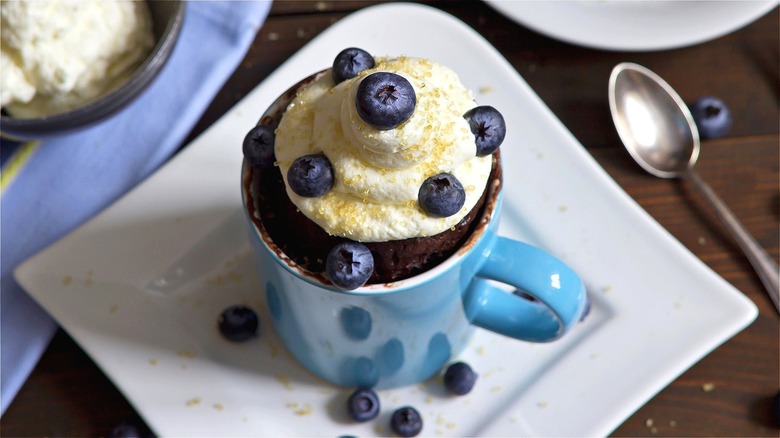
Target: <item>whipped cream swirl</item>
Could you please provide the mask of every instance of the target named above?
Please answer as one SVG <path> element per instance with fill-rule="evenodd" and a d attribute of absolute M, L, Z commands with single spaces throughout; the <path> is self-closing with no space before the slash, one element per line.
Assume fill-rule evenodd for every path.
<path fill-rule="evenodd" d="M 335 174 L 333 189 L 321 197 L 309 198 L 298 196 L 287 185 L 287 193 L 299 210 L 330 234 L 364 242 L 377 242 L 435 235 L 455 226 L 477 203 L 483 192 L 492 168 L 492 155 L 477 157 L 474 137 L 463 114 L 476 105 L 471 91 L 464 86 L 454 71 L 434 61 L 419 58 L 400 57 L 396 58 L 376 58 L 376 66 L 336 85 L 330 74 L 321 75 L 317 80 L 302 87 L 287 108 L 276 132 L 275 151 L 277 162 L 286 181 L 287 170 L 297 157 L 321 152 L 330 160 Z M 359 82 L 367 75 L 377 71 L 391 72 L 403 76 L 413 85 L 417 98 L 417 105 L 411 117 L 397 128 L 383 131 L 370 126 L 357 115 L 355 95 Z M 451 173 L 462 183 L 466 193 L 466 202 L 457 214 L 445 218 L 429 216 L 418 204 L 418 190 L 425 179 L 442 172 Z"/>

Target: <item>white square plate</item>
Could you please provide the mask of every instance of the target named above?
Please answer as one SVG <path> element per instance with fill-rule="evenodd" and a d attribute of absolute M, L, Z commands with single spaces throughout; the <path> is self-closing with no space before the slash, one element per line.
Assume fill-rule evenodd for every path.
<path fill-rule="evenodd" d="M 182 436 L 290 436 L 389 435 L 388 415 L 400 405 L 415 405 L 425 418 L 424 435 L 557 436 L 605 435 L 692 364 L 750 323 L 756 317 L 756 306 L 687 251 L 627 196 L 567 131 L 506 60 L 478 34 L 458 20 L 435 9 L 417 5 L 389 4 L 364 9 L 338 22 L 303 48 L 166 166 L 84 226 L 24 263 L 16 272 L 17 279 L 95 360 L 158 434 Z M 480 331 L 462 356 L 481 374 L 475 389 L 467 397 L 446 397 L 436 379 L 413 386 L 380 392 L 382 413 L 376 421 L 355 425 L 346 418 L 344 401 L 349 391 L 330 386 L 304 371 L 285 351 L 274 332 L 254 269 L 241 212 L 240 189 L 241 141 L 263 110 L 292 83 L 330 64 L 341 48 L 358 45 L 373 54 L 430 57 L 454 68 L 481 103 L 493 105 L 503 113 L 509 128 L 502 152 L 505 163 L 505 202 L 500 233 L 540 246 L 563 259 L 581 274 L 593 298 L 591 315 L 564 339 L 548 344 L 527 344 Z M 222 340 L 215 327 L 220 310 L 237 302 L 252 305 L 260 312 L 262 332 L 258 339 L 240 345 Z M 383 24 L 393 23 L 391 34 Z"/>

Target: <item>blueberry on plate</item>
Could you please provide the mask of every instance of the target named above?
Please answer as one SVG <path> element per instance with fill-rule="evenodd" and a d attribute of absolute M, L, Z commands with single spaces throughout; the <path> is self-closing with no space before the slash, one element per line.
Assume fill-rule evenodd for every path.
<path fill-rule="evenodd" d="M 499 111 L 490 106 L 477 106 L 468 111 L 464 114 L 464 118 L 468 121 L 471 132 L 474 134 L 477 148 L 477 156 L 484 156 L 489 155 L 499 148 L 505 137 L 506 131 L 506 126 L 504 118 Z"/>
<path fill-rule="evenodd" d="M 359 72 L 375 67 L 375 60 L 367 51 L 357 48 L 348 48 L 341 51 L 334 60 L 332 68 L 332 76 L 336 84 L 356 76 Z"/>
<path fill-rule="evenodd" d="M 456 395 L 465 395 L 471 391 L 477 379 L 477 375 L 469 365 L 463 362 L 456 362 L 447 367 L 443 377 L 444 387 L 450 392 Z"/>
<path fill-rule="evenodd" d="M 418 435 L 421 431 L 423 427 L 423 421 L 421 416 L 417 410 L 409 405 L 398 409 L 392 414 L 390 427 L 394 433 L 402 437 L 412 437 Z"/>
<path fill-rule="evenodd" d="M 706 96 L 699 99 L 690 106 L 691 113 L 700 135 L 701 139 L 713 139 L 722 137 L 727 134 L 732 125 L 732 119 L 730 111 L 724 102 L 719 98 L 710 96 Z"/>
<path fill-rule="evenodd" d="M 374 259 L 372 254 L 366 245 L 357 242 L 347 241 L 337 244 L 332 248 L 327 256 L 325 266 L 325 272 L 327 276 L 334 285 L 342 289 L 351 290 L 358 288 L 365 284 L 373 272 L 374 266 Z"/>
<path fill-rule="evenodd" d="M 259 319 L 254 310 L 246 306 L 240 305 L 235 305 L 227 308 L 220 314 L 218 321 L 218 328 L 223 337 L 233 342 L 243 342 L 257 336 L 259 324 Z"/>
<path fill-rule="evenodd" d="M 418 201 L 421 208 L 430 215 L 438 217 L 448 217 L 457 213 L 463 206 L 465 202 L 465 191 L 461 183 L 454 175 L 447 173 L 441 173 L 434 176 L 427 178 L 422 184 L 418 191 Z"/>
<path fill-rule="evenodd" d="M 380 403 L 377 394 L 372 390 L 368 388 L 357 388 L 350 396 L 347 401 L 347 406 L 349 417 L 358 422 L 365 422 L 374 418 L 378 415 L 380 408 Z"/>
<path fill-rule="evenodd" d="M 316 197 L 324 195 L 332 188 L 334 180 L 332 165 L 326 156 L 322 154 L 312 154 L 297 158 L 292 164 L 288 170 L 287 175 L 287 182 L 292 191 L 303 197 Z"/>
<path fill-rule="evenodd" d="M 376 72 L 365 77 L 358 86 L 355 99 L 357 112 L 363 121 L 379 130 L 389 130 L 397 127 L 410 118 L 414 111 L 416 104 L 416 94 L 411 84 L 408 80 L 397 74 L 386 72 Z"/>
<path fill-rule="evenodd" d="M 248 132 L 243 141 L 242 148 L 244 157 L 250 165 L 259 168 L 272 168 L 275 162 L 275 154 L 274 150 L 275 140 L 275 135 L 274 131 L 270 126 L 262 125 L 257 125 Z"/>

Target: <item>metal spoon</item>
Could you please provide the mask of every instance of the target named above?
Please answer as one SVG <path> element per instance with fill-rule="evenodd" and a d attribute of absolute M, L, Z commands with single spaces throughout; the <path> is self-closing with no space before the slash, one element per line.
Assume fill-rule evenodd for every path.
<path fill-rule="evenodd" d="M 633 63 L 621 63 L 613 68 L 609 82 L 609 99 L 611 114 L 619 135 L 630 154 L 649 173 L 662 178 L 682 177 L 691 182 L 712 205 L 723 223 L 729 230 L 747 257 L 766 288 L 776 308 L 780 311 L 778 265 L 760 246 L 718 196 L 693 170 L 700 151 L 699 134 L 688 107 L 676 92 L 661 78 L 650 70 Z"/>

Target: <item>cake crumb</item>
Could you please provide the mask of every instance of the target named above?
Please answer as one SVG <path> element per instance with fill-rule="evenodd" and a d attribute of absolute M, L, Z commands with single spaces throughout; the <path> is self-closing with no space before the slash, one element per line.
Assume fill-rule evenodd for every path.
<path fill-rule="evenodd" d="M 698 243 L 703 246 L 707 243 L 707 241 L 705 237 L 701 236 L 698 239 Z"/>
<path fill-rule="evenodd" d="M 563 213 L 567 212 L 569 209 L 570 208 L 566 205 L 562 205 L 559 207 L 559 211 Z"/>
<path fill-rule="evenodd" d="M 63 284 L 64 286 L 68 286 L 72 283 L 73 279 L 73 277 L 69 275 L 67 275 L 63 277 Z"/>
<path fill-rule="evenodd" d="M 194 359 L 197 357 L 197 353 L 195 352 L 190 351 L 186 350 L 181 350 L 177 352 L 177 356 L 188 359 Z"/>
<path fill-rule="evenodd" d="M 671 427 L 675 427 L 677 426 L 677 422 L 674 420 L 670 420 L 668 424 Z"/>
<path fill-rule="evenodd" d="M 154 366 L 158 365 L 159 362 L 158 359 L 154 358 L 149 358 L 148 362 L 149 362 L 150 365 Z"/>
<path fill-rule="evenodd" d="M 279 382 L 288 390 L 292 390 L 293 388 L 292 384 L 287 376 L 281 374 L 277 374 L 276 377 Z"/>
<path fill-rule="evenodd" d="M 313 408 L 311 404 L 307 403 L 306 402 L 301 408 L 294 411 L 294 414 L 300 416 L 305 416 L 309 415 L 313 413 Z"/>
<path fill-rule="evenodd" d="M 198 405 L 201 403 L 202 399 L 201 397 L 195 397 L 186 401 L 186 406 L 189 407 L 193 407 Z"/>
<path fill-rule="evenodd" d="M 279 354 L 279 347 L 274 343 L 269 340 L 267 343 L 268 348 L 270 352 L 270 356 L 273 358 L 277 357 Z"/>
<path fill-rule="evenodd" d="M 110 306 L 109 311 L 110 314 L 114 314 L 117 313 L 118 309 L 119 309 L 118 305 L 114 304 Z"/>
<path fill-rule="evenodd" d="M 613 288 L 611 285 L 608 285 L 601 288 L 602 292 L 607 293 L 608 293 L 612 292 Z"/>
<path fill-rule="evenodd" d="M 543 409 L 548 407 L 548 403 L 545 401 L 541 401 L 537 403 L 537 405 L 538 407 Z"/>
<path fill-rule="evenodd" d="M 224 407 L 221 403 L 215 403 L 213 406 L 215 410 L 220 411 L 221 411 L 225 408 Z"/>
<path fill-rule="evenodd" d="M 279 38 L 279 34 L 275 32 L 269 32 L 266 37 L 268 41 L 277 41 Z"/>
<path fill-rule="evenodd" d="M 480 94 L 487 94 L 493 91 L 493 89 L 491 86 L 487 85 L 483 86 L 478 88 Z"/>
<path fill-rule="evenodd" d="M 711 382 L 707 382 L 702 385 L 701 388 L 704 392 L 711 392 L 715 390 L 715 384 Z"/>
<path fill-rule="evenodd" d="M 502 388 L 500 387 L 502 386 L 494 386 L 490 388 L 490 391 L 495 393 L 496 392 L 500 392 Z"/>
<path fill-rule="evenodd" d="M 645 420 L 645 426 L 649 428 L 653 426 L 654 424 L 654 420 L 651 418 L 649 418 Z"/>

